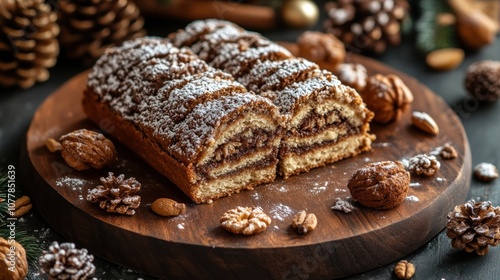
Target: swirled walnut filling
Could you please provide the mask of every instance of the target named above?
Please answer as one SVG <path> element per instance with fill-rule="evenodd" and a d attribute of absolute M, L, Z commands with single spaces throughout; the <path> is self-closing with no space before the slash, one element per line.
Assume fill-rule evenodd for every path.
<path fill-rule="evenodd" d="M 289 153 L 301 154 L 318 147 L 335 143 L 340 141 L 350 136 L 358 134 L 361 132 L 361 127 L 349 124 L 348 120 L 340 114 L 339 110 L 333 110 L 326 114 L 322 115 L 317 113 L 311 112 L 308 116 L 304 118 L 299 127 L 295 129 L 288 130 L 285 135 L 284 140 L 280 149 L 280 154 Z M 294 140 L 302 138 L 308 138 L 317 136 L 329 130 L 336 133 L 338 135 L 333 139 L 328 139 L 324 141 L 309 143 L 305 140 L 303 145 L 294 143 L 294 146 L 287 145 L 287 140 L 294 138 Z"/>
<path fill-rule="evenodd" d="M 276 159 L 275 155 L 278 147 L 273 147 L 271 150 L 276 133 L 275 131 L 267 131 L 263 129 L 259 129 L 253 130 L 247 129 L 234 136 L 225 143 L 219 146 L 214 152 L 213 156 L 208 162 L 197 167 L 197 173 L 203 178 L 218 177 L 210 173 L 227 164 L 233 164 L 239 166 L 242 168 L 248 168 L 248 162 L 253 166 L 260 167 L 266 166 Z M 231 172 L 236 172 L 241 168 L 230 168 Z M 246 160 L 242 158 L 247 157 Z M 220 175 L 227 175 L 224 173 Z"/>

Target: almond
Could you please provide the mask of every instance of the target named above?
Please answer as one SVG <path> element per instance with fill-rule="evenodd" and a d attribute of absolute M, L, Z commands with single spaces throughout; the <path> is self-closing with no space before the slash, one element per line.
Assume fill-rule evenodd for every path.
<path fill-rule="evenodd" d="M 45 143 L 46 146 L 48 150 L 52 153 L 54 153 L 62 150 L 62 146 L 61 143 L 56 140 L 52 138 L 48 138 Z"/>
<path fill-rule="evenodd" d="M 159 198 L 152 203 L 151 208 L 154 212 L 162 216 L 176 216 L 185 213 L 186 209 L 186 207 L 184 203 L 179 203 L 171 199 L 167 198 Z"/>
<path fill-rule="evenodd" d="M 457 48 L 445 48 L 430 52 L 426 57 L 426 62 L 428 66 L 436 70 L 443 71 L 450 70 L 455 68 L 459 66 L 462 62 L 464 58 L 464 50 Z"/>
<path fill-rule="evenodd" d="M 439 127 L 431 116 L 424 112 L 422 112 L 414 111 L 412 114 L 411 121 L 414 126 L 423 131 L 432 135 L 437 135 L 439 132 Z"/>

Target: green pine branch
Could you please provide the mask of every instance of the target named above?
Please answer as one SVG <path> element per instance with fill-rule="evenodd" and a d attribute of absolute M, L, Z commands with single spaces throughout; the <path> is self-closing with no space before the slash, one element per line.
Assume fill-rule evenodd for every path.
<path fill-rule="evenodd" d="M 425 54 L 438 49 L 453 47 L 457 47 L 457 41 L 455 33 L 455 28 L 453 24 L 449 25 L 443 25 L 438 23 L 437 16 L 442 13 L 452 13 L 452 9 L 448 6 L 447 1 L 422 0 L 418 3 L 422 14 L 415 24 L 415 30 L 417 31 L 416 40 L 417 47 L 421 52 Z"/>
<path fill-rule="evenodd" d="M 15 241 L 21 244 L 25 250 L 27 255 L 28 261 L 35 263 L 37 262 L 42 250 L 37 239 L 33 236 L 28 234 L 24 227 L 23 223 L 16 222 L 15 237 Z M 0 237 L 7 239 L 11 236 L 10 228 L 7 227 L 8 207 L 7 199 L 8 189 L 8 173 L 5 171 L 0 171 Z M 18 187 L 13 195 L 17 199 L 22 195 Z"/>

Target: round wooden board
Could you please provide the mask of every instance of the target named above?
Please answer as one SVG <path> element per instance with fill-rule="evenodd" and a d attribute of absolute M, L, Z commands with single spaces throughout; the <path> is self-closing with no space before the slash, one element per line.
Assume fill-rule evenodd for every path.
<path fill-rule="evenodd" d="M 86 118 L 81 107 L 82 91 L 86 82 L 86 72 L 74 77 L 46 99 L 36 112 L 27 134 L 27 150 L 32 169 L 25 174 L 27 192 L 31 197 L 37 210 L 49 224 L 64 237 L 98 256 L 156 277 L 195 279 L 249 278 L 278 279 L 299 278 L 320 279 L 341 277 L 365 271 L 397 260 L 414 251 L 427 242 L 445 227 L 447 213 L 465 200 L 470 185 L 471 159 L 467 139 L 460 121 L 444 101 L 414 79 L 373 60 L 349 53 L 347 60 L 364 64 L 371 73 L 393 73 L 401 77 L 416 96 L 411 109 L 427 112 L 434 117 L 441 130 L 440 135 L 433 137 L 419 131 L 410 125 L 410 111 L 406 112 L 400 121 L 384 126 L 372 124 L 372 132 L 377 135 L 372 151 L 284 180 L 279 178 L 276 182 L 204 205 L 194 204 L 170 182 L 147 165 L 130 151 L 115 141 L 121 159 L 116 166 L 108 170 L 75 171 L 68 167 L 59 154 L 51 154 L 43 144 L 48 137 L 57 138 L 61 135 L 80 128 L 100 129 Z M 365 208 L 355 203 L 357 209 L 349 214 L 330 210 L 336 198 L 348 199 L 350 195 L 346 185 L 352 173 L 366 163 L 387 160 L 405 160 L 417 154 L 429 153 L 446 143 L 451 143 L 458 151 L 458 158 L 441 162 L 441 170 L 433 177 L 413 177 L 408 197 L 401 205 L 394 209 L 382 211 Z M 108 171 L 135 177 L 142 183 L 141 195 L 142 203 L 135 216 L 121 216 L 107 213 L 85 200 L 87 190 L 96 186 L 100 177 L 107 175 Z M 272 224 L 265 232 L 252 236 L 237 236 L 223 230 L 218 223 L 222 213 L 237 206 L 260 206 L 272 219 Z M 181 216 L 170 218 L 160 217 L 151 211 L 150 204 L 159 197 L 168 197 L 187 204 L 187 212 Z M 295 233 L 289 226 L 293 215 L 304 209 L 317 215 L 318 228 L 306 236 Z M 113 123 L 102 123 L 101 128 L 112 129 Z"/>

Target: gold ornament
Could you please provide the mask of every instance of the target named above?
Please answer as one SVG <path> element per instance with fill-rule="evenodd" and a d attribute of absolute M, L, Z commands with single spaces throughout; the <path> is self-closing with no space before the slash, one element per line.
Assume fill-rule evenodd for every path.
<path fill-rule="evenodd" d="M 28 266 L 25 249 L 18 243 L 12 239 L 7 240 L 0 237 L 0 280 L 13 280 L 24 279 L 28 272 Z"/>
<path fill-rule="evenodd" d="M 281 9 L 281 16 L 283 20 L 288 26 L 296 28 L 304 28 L 309 27 L 313 25 L 317 22 L 319 15 L 319 10 L 317 6 L 313 1 L 305 0 L 286 0 Z"/>

